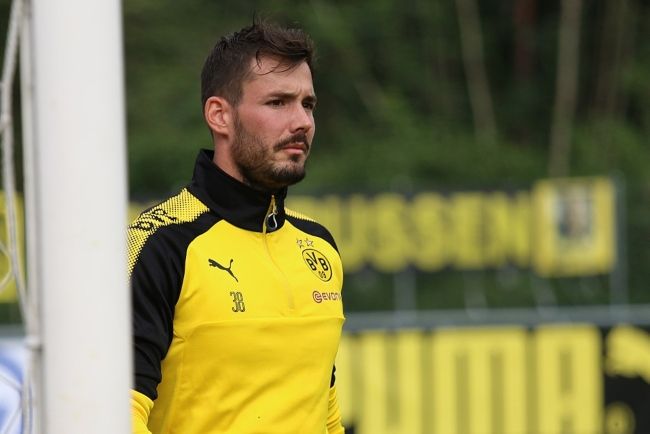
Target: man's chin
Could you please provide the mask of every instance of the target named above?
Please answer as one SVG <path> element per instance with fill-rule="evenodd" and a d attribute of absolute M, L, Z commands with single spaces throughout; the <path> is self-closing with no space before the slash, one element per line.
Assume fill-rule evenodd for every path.
<path fill-rule="evenodd" d="M 279 170 L 262 177 L 249 176 L 245 178 L 248 184 L 259 190 L 272 191 L 278 190 L 295 184 L 301 181 L 305 177 L 306 173 L 304 169 L 299 171 Z"/>
<path fill-rule="evenodd" d="M 304 179 L 306 174 L 305 168 L 302 164 L 300 165 L 292 165 L 292 167 L 286 167 L 279 170 L 274 173 L 272 177 L 273 182 L 280 187 L 284 187 L 292 185 L 297 183 Z"/>
<path fill-rule="evenodd" d="M 275 180 L 280 187 L 285 187 L 296 184 L 301 181 L 305 178 L 306 173 L 304 170 L 300 172 L 296 172 L 288 174 L 284 174 L 275 178 Z"/>

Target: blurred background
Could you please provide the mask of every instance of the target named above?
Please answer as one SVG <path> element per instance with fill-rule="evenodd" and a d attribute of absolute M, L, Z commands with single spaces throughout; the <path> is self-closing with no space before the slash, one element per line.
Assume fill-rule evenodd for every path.
<path fill-rule="evenodd" d="M 197 150 L 212 146 L 201 113 L 199 73 L 204 59 L 218 36 L 248 25 L 256 14 L 305 28 L 316 42 L 317 133 L 305 181 L 290 189 L 289 206 L 321 220 L 334 233 L 346 268 L 345 285 L 346 332 L 337 363 L 343 413 L 349 432 L 366 434 L 465 433 L 650 433 L 650 336 L 650 0 L 540 1 L 417 0 L 293 1 L 130 0 L 123 3 L 131 216 L 182 187 L 190 179 Z M 11 290 L 0 293 L 0 324 L 18 324 L 20 319 Z M 0 0 L 1 24 L 6 25 L 10 1 Z"/>
<path fill-rule="evenodd" d="M 336 196 L 342 220 L 352 218 L 350 195 L 362 194 L 364 203 L 358 206 L 371 221 L 359 237 L 368 239 L 362 253 L 341 251 L 352 260 L 346 285 L 346 304 L 349 311 L 392 310 L 397 302 L 392 295 L 395 273 L 413 271 L 418 309 L 463 308 L 472 303 L 500 306 L 607 304 L 613 301 L 649 303 L 650 241 L 650 51 L 648 47 L 650 3 L 643 1 L 546 2 L 531 0 L 480 2 L 474 0 L 444 1 L 369 1 L 247 2 L 209 1 L 169 2 L 133 0 L 124 4 L 128 112 L 130 193 L 134 202 L 152 202 L 180 188 L 189 179 L 197 149 L 210 146 L 210 137 L 201 115 L 199 74 L 203 60 L 218 36 L 250 23 L 255 13 L 308 29 L 317 44 L 318 58 L 315 80 L 319 99 L 316 140 L 306 180 L 290 190 L 292 195 Z M 455 219 L 454 192 L 474 192 L 467 214 L 485 214 L 499 205 L 493 193 L 505 193 L 506 220 L 532 203 L 537 181 L 550 177 L 604 177 L 614 184 L 621 209 L 618 230 L 626 231 L 622 257 L 595 273 L 568 273 L 539 283 L 532 267 L 538 245 L 517 246 L 512 233 L 492 242 L 494 253 L 486 252 L 485 238 L 517 230 L 516 223 L 501 230 L 487 215 Z M 442 222 L 428 221 L 428 227 L 414 226 L 413 197 L 422 191 L 440 193 Z M 468 248 L 476 251 L 476 258 L 458 258 L 458 242 L 453 226 L 478 226 Z M 447 257 L 432 266 L 418 267 L 414 259 L 425 248 L 416 238 L 425 238 Z M 624 259 L 621 294 L 622 300 L 612 300 L 611 280 L 607 275 L 617 260 Z M 395 261 L 376 267 L 375 246 L 394 243 Z M 388 192 L 400 195 L 406 203 L 381 205 L 376 196 Z M 344 245 L 356 236 L 347 229 L 336 234 Z M 529 239 L 538 236 L 531 224 Z M 418 273 L 423 268 L 433 269 L 434 273 Z"/>

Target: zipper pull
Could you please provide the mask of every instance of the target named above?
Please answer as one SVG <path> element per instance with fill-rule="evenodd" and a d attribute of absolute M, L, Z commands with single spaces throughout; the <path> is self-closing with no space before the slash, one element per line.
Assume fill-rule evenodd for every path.
<path fill-rule="evenodd" d="M 271 199 L 271 203 L 269 209 L 270 211 L 268 215 L 266 216 L 265 227 L 267 229 L 270 231 L 275 231 L 278 227 L 278 223 L 276 218 L 277 214 L 277 207 L 275 201 L 275 196 L 273 195 Z"/>

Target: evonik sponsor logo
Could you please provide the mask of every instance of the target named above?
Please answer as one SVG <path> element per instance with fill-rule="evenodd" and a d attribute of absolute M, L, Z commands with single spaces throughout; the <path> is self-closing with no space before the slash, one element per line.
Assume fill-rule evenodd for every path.
<path fill-rule="evenodd" d="M 321 303 L 324 301 L 336 301 L 341 300 L 341 294 L 337 292 L 323 292 L 315 290 L 312 293 L 312 297 L 315 302 L 317 303 Z"/>

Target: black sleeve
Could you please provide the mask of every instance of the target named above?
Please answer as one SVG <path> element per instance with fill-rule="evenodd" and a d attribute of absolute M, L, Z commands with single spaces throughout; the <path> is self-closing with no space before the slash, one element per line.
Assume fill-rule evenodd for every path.
<path fill-rule="evenodd" d="M 164 228 L 148 237 L 134 263 L 131 275 L 132 313 L 133 325 L 135 389 L 153 400 L 157 397 L 156 389 L 161 379 L 161 362 L 165 357 L 173 336 L 173 322 L 175 306 L 180 294 L 184 271 L 185 243 L 174 242 L 174 237 Z"/>

